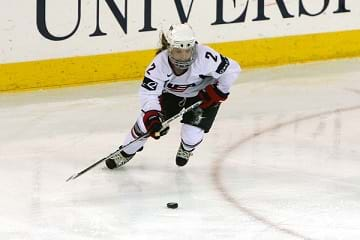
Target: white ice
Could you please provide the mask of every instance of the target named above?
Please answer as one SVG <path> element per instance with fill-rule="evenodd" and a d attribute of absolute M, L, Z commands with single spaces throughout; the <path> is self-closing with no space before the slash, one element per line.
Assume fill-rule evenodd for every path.
<path fill-rule="evenodd" d="M 142 151 L 123 168 L 111 171 L 102 164 L 73 181 L 64 182 L 69 176 L 87 167 L 116 149 L 132 126 L 139 112 L 138 89 L 140 82 L 118 83 L 0 95 L 0 239 L 7 240 L 29 239 L 34 240 L 107 240 L 120 239 L 143 240 L 147 239 L 166 240 L 211 239 L 276 240 L 290 239 L 353 240 L 360 239 L 360 58 L 244 71 L 232 89 L 230 97 L 222 106 L 212 130 L 195 152 L 188 165 L 178 169 L 174 159 L 179 143 L 180 122 L 172 123 L 170 133 L 159 141 L 149 140 Z M 166 208 L 166 202 L 179 202 L 179 208 L 174 210 Z"/>

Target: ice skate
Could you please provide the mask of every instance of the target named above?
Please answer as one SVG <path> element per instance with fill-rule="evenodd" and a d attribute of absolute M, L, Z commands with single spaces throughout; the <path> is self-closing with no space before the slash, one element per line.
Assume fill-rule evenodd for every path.
<path fill-rule="evenodd" d="M 187 164 L 188 161 L 190 157 L 191 156 L 193 155 L 192 151 L 188 151 L 183 148 L 182 144 L 181 143 L 177 153 L 176 158 L 176 162 L 177 166 L 181 167 Z"/>
<path fill-rule="evenodd" d="M 105 163 L 106 163 L 106 165 L 109 169 L 113 169 L 121 166 L 125 164 L 133 158 L 135 154 L 130 155 L 125 153 L 124 151 L 117 151 L 117 152 L 113 154 L 114 155 L 110 157 L 112 158 L 107 159 Z"/>
<path fill-rule="evenodd" d="M 123 151 L 117 151 L 108 159 L 105 161 L 106 165 L 109 169 L 113 169 L 121 166 L 125 164 L 132 159 L 135 155 L 135 153 L 133 154 L 128 154 Z M 137 152 L 141 151 L 143 148 L 142 146 Z"/>

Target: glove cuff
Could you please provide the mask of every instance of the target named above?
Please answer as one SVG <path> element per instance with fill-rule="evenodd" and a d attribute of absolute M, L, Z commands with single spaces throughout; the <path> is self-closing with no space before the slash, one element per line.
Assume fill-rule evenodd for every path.
<path fill-rule="evenodd" d="M 161 123 L 160 116 L 160 112 L 156 110 L 152 110 L 145 112 L 143 117 L 143 121 L 148 131 L 152 127 L 154 123 Z"/>
<path fill-rule="evenodd" d="M 219 89 L 218 89 L 216 85 L 212 85 L 212 88 L 217 95 L 222 99 L 220 100 L 226 100 L 229 94 L 230 93 L 224 93 Z"/>

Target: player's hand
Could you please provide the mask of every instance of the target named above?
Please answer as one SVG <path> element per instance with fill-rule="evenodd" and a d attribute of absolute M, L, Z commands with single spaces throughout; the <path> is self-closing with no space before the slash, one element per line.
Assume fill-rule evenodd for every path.
<path fill-rule="evenodd" d="M 198 97 L 202 100 L 202 104 L 199 106 L 201 109 L 205 109 L 207 108 L 215 105 L 221 103 L 221 102 L 226 100 L 229 94 L 230 93 L 224 93 L 219 90 L 216 86 L 217 85 L 208 85 L 205 89 L 201 90 L 198 94 Z"/>
<path fill-rule="evenodd" d="M 150 134 L 150 136 L 154 138 L 154 139 L 158 139 L 162 136 L 163 136 L 168 133 L 169 127 L 170 126 L 163 126 L 161 116 L 162 115 L 160 111 L 155 110 L 151 110 L 144 113 L 143 120 L 144 124 L 147 130 Z"/>

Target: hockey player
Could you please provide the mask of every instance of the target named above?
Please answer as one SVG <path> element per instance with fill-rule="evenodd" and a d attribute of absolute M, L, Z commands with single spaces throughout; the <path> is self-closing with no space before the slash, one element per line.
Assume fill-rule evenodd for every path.
<path fill-rule="evenodd" d="M 180 145 L 176 155 L 176 164 L 181 167 L 187 163 L 194 150 L 203 140 L 205 133 L 208 133 L 215 119 L 221 102 L 227 99 L 231 85 L 237 79 L 240 72 L 240 66 L 234 61 L 220 54 L 209 47 L 199 44 L 196 40 L 192 28 L 187 24 L 177 24 L 171 26 L 169 30 L 161 36 L 162 47 L 158 51 L 156 56 L 145 71 L 145 76 L 140 88 L 141 113 L 136 122 L 124 141 L 124 145 L 143 135 L 147 132 L 151 132 L 151 137 L 158 139 L 166 134 L 169 129 L 162 126 L 162 122 L 180 112 L 182 108 L 187 107 L 202 99 L 202 104 L 194 111 L 184 114 L 182 118 L 181 139 Z M 133 158 L 137 152 L 142 150 L 147 138 L 130 145 L 106 161 L 106 166 L 111 169 L 121 166 Z"/>

